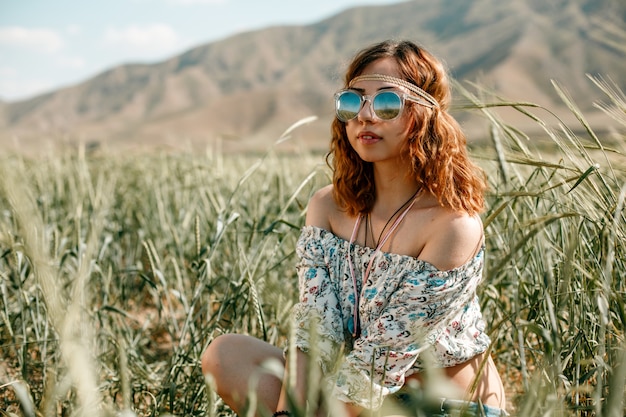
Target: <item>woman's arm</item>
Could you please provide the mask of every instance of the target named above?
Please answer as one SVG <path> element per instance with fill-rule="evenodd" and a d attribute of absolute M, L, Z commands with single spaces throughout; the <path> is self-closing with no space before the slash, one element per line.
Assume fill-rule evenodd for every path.
<path fill-rule="evenodd" d="M 277 406 L 277 411 L 287 410 L 286 411 L 292 410 L 290 409 L 288 396 L 291 395 L 295 396 L 292 398 L 300 408 L 306 403 L 308 386 L 307 381 L 309 373 L 307 371 L 309 364 L 308 355 L 300 350 L 296 348 L 296 360 L 294 361 L 296 366 L 295 381 L 291 381 L 290 378 L 291 371 L 289 367 L 290 360 L 288 358 L 286 361 L 282 387 Z"/>
<path fill-rule="evenodd" d="M 306 404 L 308 392 L 308 383 L 314 382 L 319 386 L 321 379 L 317 381 L 309 381 L 312 375 L 322 375 L 319 369 L 314 372 L 310 368 L 309 355 L 296 348 L 296 358 L 295 362 L 296 368 L 295 377 L 295 381 L 290 381 L 290 377 L 289 360 L 287 360 L 281 393 L 279 399 L 277 406 L 277 411 L 290 411 L 288 395 L 293 395 L 292 400 L 295 401 L 298 407 L 302 407 Z M 338 401 L 336 401 L 331 407 L 339 407 L 343 408 L 343 414 L 347 417 L 356 417 L 363 411 L 362 407 Z M 319 407 L 318 412 L 320 416 L 330 414 L 325 410 Z M 332 399 L 325 399 L 326 402 L 335 400 Z M 320 407 L 324 404 L 318 403 L 317 406 Z"/>
<path fill-rule="evenodd" d="M 286 363 L 282 389 L 277 406 L 277 411 L 290 411 L 290 401 L 294 401 L 300 407 L 305 407 L 308 395 L 309 383 L 314 382 L 318 391 L 322 383 L 322 371 L 317 363 L 311 361 L 310 356 L 299 349 L 295 349 L 295 360 L 286 359 Z M 332 186 L 330 185 L 317 191 L 310 200 L 307 209 L 306 226 L 314 226 L 332 232 L 331 218 L 336 209 L 332 194 Z M 326 398 L 324 402 L 335 401 L 334 407 L 343 407 L 345 416 L 356 417 L 362 412 L 362 408 L 354 405 Z M 327 272 L 319 271 L 324 277 L 314 282 L 309 279 L 302 281 L 300 290 L 310 294 L 311 287 L 320 288 L 322 282 L 328 278 Z M 312 255 L 308 250 L 302 257 L 309 261 L 308 267 L 314 267 L 314 262 L 308 257 Z M 289 380 L 292 374 L 289 364 L 295 364 L 295 380 Z M 320 416 L 329 414 L 320 408 Z M 320 378 L 311 382 L 311 378 L 316 375 Z M 334 317 L 327 309 L 328 315 Z M 317 404 L 318 408 L 325 404 Z M 314 366 L 318 369 L 310 369 Z"/>

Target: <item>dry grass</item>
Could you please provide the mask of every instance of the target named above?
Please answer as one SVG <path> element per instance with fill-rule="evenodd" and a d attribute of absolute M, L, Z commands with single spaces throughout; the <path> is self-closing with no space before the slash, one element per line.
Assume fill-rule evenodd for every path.
<path fill-rule="evenodd" d="M 166 415 L 197 416 L 231 415 L 228 409 L 208 391 L 199 366 L 200 353 L 216 335 L 228 331 L 249 333 L 276 344 L 285 343 L 289 330 L 289 313 L 297 292 L 294 271 L 294 247 L 311 193 L 330 180 L 321 154 L 280 155 L 280 144 L 261 157 L 224 155 L 220 153 L 144 155 L 132 157 L 67 153 L 36 160 L 4 156 L 0 170 L 0 357 L 0 416 Z M 584 135 L 575 135 L 567 125 L 554 129 L 533 113 L 537 108 L 519 103 L 505 104 L 541 125 L 550 145 L 538 144 L 500 118 L 497 111 L 503 102 L 478 90 L 464 92 L 491 125 L 493 147 L 473 152 L 490 175 L 489 210 L 484 216 L 488 253 L 485 281 L 481 289 L 482 304 L 494 342 L 492 350 L 509 388 L 512 412 L 526 416 L 623 416 L 625 384 L 624 338 L 626 283 L 626 224 L 624 217 L 626 166 L 622 130 L 620 142 L 599 137 L 557 85 L 584 129 Z M 597 81 L 610 101 L 602 107 L 624 124 L 626 104 L 622 94 L 602 81 Z"/>

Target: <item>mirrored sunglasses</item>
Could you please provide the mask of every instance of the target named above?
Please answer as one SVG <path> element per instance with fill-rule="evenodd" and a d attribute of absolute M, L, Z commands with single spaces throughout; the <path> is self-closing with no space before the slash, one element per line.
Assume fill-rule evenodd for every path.
<path fill-rule="evenodd" d="M 421 104 L 422 102 L 419 98 L 389 90 L 379 91 L 372 95 L 363 95 L 354 90 L 348 89 L 339 91 L 335 95 L 335 110 L 337 118 L 343 122 L 348 122 L 356 117 L 363 107 L 366 101 L 370 102 L 372 112 L 377 117 L 382 120 L 388 121 L 396 119 L 402 112 L 405 104 L 405 100 L 413 101 Z"/>

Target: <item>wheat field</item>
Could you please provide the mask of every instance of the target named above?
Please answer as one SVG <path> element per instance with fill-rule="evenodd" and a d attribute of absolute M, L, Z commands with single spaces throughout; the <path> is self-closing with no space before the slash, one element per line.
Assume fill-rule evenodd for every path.
<path fill-rule="evenodd" d="M 215 336 L 227 332 L 246 332 L 280 346 L 288 342 L 290 309 L 297 295 L 294 248 L 311 194 L 331 180 L 323 155 L 309 152 L 281 152 L 281 142 L 289 139 L 291 128 L 264 155 L 226 155 L 210 148 L 204 153 L 113 155 L 78 150 L 52 153 L 48 158 L 30 159 L 17 155 L 2 156 L 0 173 L 0 416 L 227 416 L 233 414 L 209 389 L 200 369 L 199 356 Z M 566 126 L 547 110 L 528 103 L 513 103 L 486 97 L 483 91 L 458 86 L 466 110 L 482 114 L 491 134 L 489 145 L 471 148 L 473 157 L 489 173 L 488 209 L 483 215 L 487 248 L 485 276 L 479 293 L 492 340 L 491 352 L 504 378 L 512 416 L 625 416 L 626 372 L 625 309 L 626 287 L 626 227 L 624 207 L 626 195 L 626 100 L 622 92 L 606 80 L 592 79 L 607 97 L 599 106 L 623 127 L 620 131 L 598 134 L 558 84 L 554 87 L 579 120 L 579 126 Z M 507 123 L 497 110 L 505 107 L 525 115 L 543 129 L 540 141 Z"/>

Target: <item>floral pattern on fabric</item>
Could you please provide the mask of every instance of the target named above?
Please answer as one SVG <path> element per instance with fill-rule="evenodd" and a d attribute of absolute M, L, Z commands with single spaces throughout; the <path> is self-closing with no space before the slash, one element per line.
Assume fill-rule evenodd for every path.
<path fill-rule="evenodd" d="M 404 385 L 405 377 L 424 369 L 424 353 L 428 351 L 429 366 L 447 367 L 462 363 L 485 351 L 490 344 L 476 294 L 476 289 L 482 277 L 484 247 L 466 264 L 448 271 L 441 271 L 427 262 L 408 256 L 382 252 L 378 252 L 371 272 L 366 283 L 361 282 L 363 272 L 374 253 L 374 249 L 351 244 L 326 230 L 311 226 L 305 226 L 295 248 L 299 259 L 297 266 L 300 292 L 299 301 L 293 308 L 293 317 L 295 321 L 295 346 L 306 352 L 315 349 L 329 389 L 336 398 L 369 409 L 378 409 L 387 395 L 397 392 Z M 352 256 L 360 299 L 359 306 L 361 335 L 354 340 L 351 331 L 354 327 L 352 321 L 355 298 L 352 279 L 346 261 L 348 255 Z"/>

